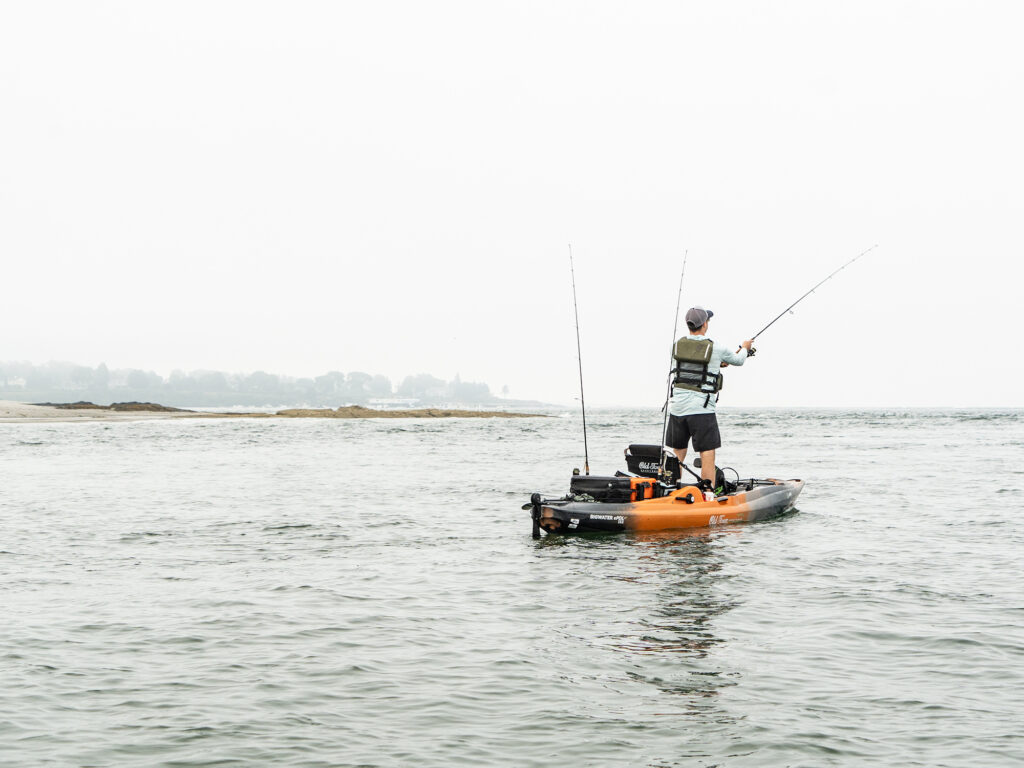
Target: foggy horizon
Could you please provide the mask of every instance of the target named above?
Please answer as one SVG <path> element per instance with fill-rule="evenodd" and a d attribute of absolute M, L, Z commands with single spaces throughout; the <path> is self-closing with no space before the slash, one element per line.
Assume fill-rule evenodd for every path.
<path fill-rule="evenodd" d="M 102 363 L 95 367 L 53 361 L 39 366 L 24 362 L 0 362 L 0 399 L 27 402 L 91 402 L 104 405 L 115 402 L 149 402 L 178 407 L 215 407 L 312 404 L 320 406 L 359 405 L 405 402 L 427 405 L 458 403 L 469 405 L 526 404 L 530 402 L 507 398 L 507 392 L 492 392 L 487 383 L 464 381 L 457 375 L 449 380 L 422 373 L 409 375 L 395 382 L 384 376 L 361 371 L 329 371 L 313 377 L 295 377 L 259 370 L 247 373 L 233 373 L 213 370 L 175 371 L 165 376 L 152 371 L 129 368 L 111 368 Z"/>
<path fill-rule="evenodd" d="M 310 376 L 297 376 L 284 372 L 259 368 L 251 371 L 229 371 L 213 369 L 175 369 L 168 371 L 157 371 L 125 366 L 105 366 L 110 374 L 124 375 L 134 373 L 158 376 L 165 384 L 170 384 L 178 377 L 197 377 L 213 374 L 237 381 L 255 375 L 268 375 L 279 379 L 286 384 L 300 384 L 305 381 L 314 381 L 337 374 L 344 376 L 351 374 L 386 381 L 390 390 L 375 392 L 373 400 L 409 399 L 411 393 L 400 391 L 410 380 L 426 378 L 445 384 L 462 384 L 472 387 L 483 387 L 487 389 L 486 395 L 464 399 L 454 398 L 427 398 L 424 403 L 461 402 L 465 404 L 495 404 L 503 402 L 563 407 L 580 411 L 579 396 L 564 402 L 518 396 L 501 385 L 466 380 L 457 372 L 449 380 L 430 372 L 416 372 L 394 379 L 375 372 L 354 370 L 342 371 L 335 369 Z M 834 410 L 937 409 L 967 410 L 974 409 L 1006 409 L 1019 410 L 1021 406 L 996 403 L 984 406 L 943 404 L 925 405 L 910 403 L 803 405 L 796 403 L 754 404 L 727 402 L 718 405 L 727 409 L 731 406 L 739 409 L 758 407 L 787 409 L 814 408 Z M 106 363 L 88 366 L 72 361 L 49 361 L 39 364 L 28 361 L 0 361 L 0 401 L 18 393 L 17 387 L 5 386 L 10 366 L 27 365 L 37 368 L 53 367 L 98 369 Z M 661 408 L 660 403 L 594 403 L 587 400 L 588 410 Z M 234 402 L 227 398 L 215 405 L 238 405 L 253 404 L 257 401 L 249 394 Z M 204 403 L 176 399 L 163 405 L 204 405 Z M 370 400 L 342 400 L 337 401 L 340 406 L 350 402 L 366 402 Z M 413 398 L 418 401 L 423 400 L 422 396 Z M 323 400 L 322 404 L 328 404 L 330 400 Z M 294 403 L 282 401 L 281 405 Z"/>

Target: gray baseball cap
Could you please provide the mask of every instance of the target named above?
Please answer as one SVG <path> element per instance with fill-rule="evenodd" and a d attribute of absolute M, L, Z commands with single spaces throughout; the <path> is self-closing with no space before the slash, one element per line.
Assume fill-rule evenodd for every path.
<path fill-rule="evenodd" d="M 702 326 L 715 314 L 710 310 L 705 309 L 699 306 L 690 308 L 686 313 L 685 318 L 688 327 L 692 329 L 696 329 Z"/>

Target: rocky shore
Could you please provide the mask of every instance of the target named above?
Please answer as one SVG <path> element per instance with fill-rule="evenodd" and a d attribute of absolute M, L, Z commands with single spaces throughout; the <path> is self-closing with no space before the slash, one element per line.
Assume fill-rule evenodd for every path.
<path fill-rule="evenodd" d="M 99 405 L 86 401 L 79 401 L 72 403 L 42 403 L 30 404 L 36 406 L 54 408 L 62 410 L 101 410 L 121 412 L 130 412 L 195 413 L 195 412 L 148 402 L 129 402 L 113 403 L 109 405 Z"/>
<path fill-rule="evenodd" d="M 27 422 L 116 421 L 185 418 L 322 418 L 347 419 L 380 418 L 542 418 L 544 414 L 509 412 L 429 408 L 406 410 L 379 410 L 356 406 L 345 406 L 334 409 L 284 409 L 274 413 L 252 412 L 203 412 L 174 408 L 154 403 L 114 403 L 110 405 L 97 405 L 91 402 L 27 404 L 10 401 L 0 401 L 0 422 Z"/>

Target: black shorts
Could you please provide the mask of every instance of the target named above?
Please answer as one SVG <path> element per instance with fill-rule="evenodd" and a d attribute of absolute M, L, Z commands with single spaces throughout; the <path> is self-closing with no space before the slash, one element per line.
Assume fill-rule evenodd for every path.
<path fill-rule="evenodd" d="M 714 450 L 721 447 L 721 440 L 716 413 L 705 413 L 685 416 L 670 415 L 667 430 L 666 441 L 667 446 L 671 448 L 686 448 L 688 443 L 692 439 L 694 451 L 699 452 Z"/>

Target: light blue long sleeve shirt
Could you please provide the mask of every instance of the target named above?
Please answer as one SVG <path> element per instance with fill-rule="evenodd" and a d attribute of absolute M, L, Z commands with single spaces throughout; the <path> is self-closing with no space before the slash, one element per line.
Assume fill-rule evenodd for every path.
<path fill-rule="evenodd" d="M 673 387 L 673 393 L 669 403 L 669 414 L 676 416 L 683 416 L 707 413 L 716 413 L 716 395 L 712 394 L 708 399 L 707 394 L 681 388 Z M 731 365 L 742 366 L 749 355 L 745 349 L 735 352 L 730 347 L 714 342 L 708 368 L 709 373 L 721 373 L 721 363 L 725 362 Z M 696 340 L 704 340 L 708 337 L 698 335 L 687 335 L 686 338 Z"/>

